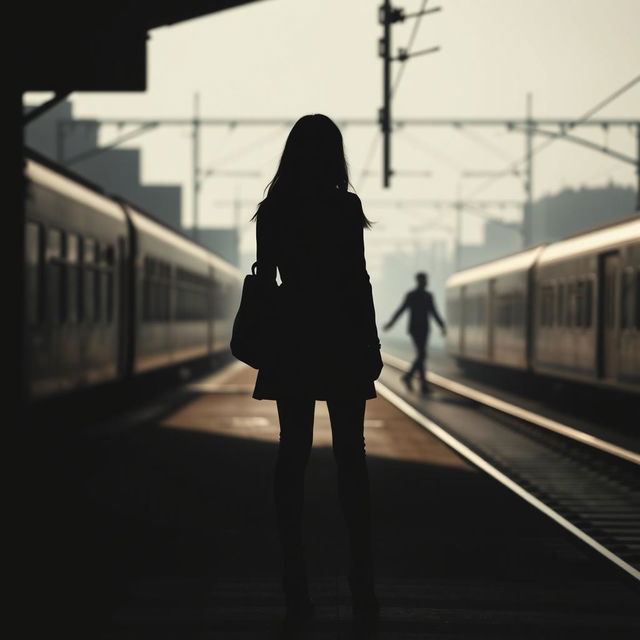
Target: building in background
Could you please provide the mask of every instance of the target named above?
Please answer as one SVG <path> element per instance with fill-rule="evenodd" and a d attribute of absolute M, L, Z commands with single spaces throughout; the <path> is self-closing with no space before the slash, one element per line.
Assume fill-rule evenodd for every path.
<path fill-rule="evenodd" d="M 181 207 L 182 189 L 180 185 L 143 184 L 140 177 L 141 154 L 140 149 L 106 149 L 93 153 L 100 149 L 98 141 L 98 121 L 66 124 L 61 130 L 60 121 L 73 121 L 73 110 L 71 101 L 63 101 L 34 120 L 25 128 L 25 141 L 27 146 L 100 186 L 105 192 L 121 196 L 137 205 L 176 230 L 181 230 Z M 74 162 L 74 158 L 89 151 L 87 157 Z"/>
<path fill-rule="evenodd" d="M 545 244 L 557 241 L 600 224 L 611 222 L 633 215 L 636 195 L 633 188 L 610 184 L 606 187 L 596 188 L 566 189 L 556 194 L 546 196 L 534 202 L 533 209 L 533 245 Z M 490 221 L 485 224 L 483 241 L 479 243 L 460 245 L 460 269 L 478 265 L 510 254 L 521 250 L 520 223 L 507 223 L 495 221 Z"/>
<path fill-rule="evenodd" d="M 460 269 L 471 267 L 490 261 L 521 250 L 522 246 L 521 223 L 517 222 L 510 223 L 499 221 L 488 221 L 484 227 L 484 238 L 481 243 L 465 244 L 460 245 Z"/>
<path fill-rule="evenodd" d="M 636 193 L 633 188 L 619 186 L 611 183 L 606 187 L 594 188 L 566 189 L 556 194 L 546 196 L 536 201 L 533 206 L 533 237 L 535 244 L 552 242 L 587 229 L 593 226 L 625 218 L 634 214 L 635 210 Z"/>
<path fill-rule="evenodd" d="M 239 234 L 237 228 L 233 227 L 199 227 L 197 235 L 198 242 L 224 259 L 235 266 L 240 266 L 239 243 Z M 195 237 L 193 228 L 185 228 L 184 232 L 191 237 Z"/>

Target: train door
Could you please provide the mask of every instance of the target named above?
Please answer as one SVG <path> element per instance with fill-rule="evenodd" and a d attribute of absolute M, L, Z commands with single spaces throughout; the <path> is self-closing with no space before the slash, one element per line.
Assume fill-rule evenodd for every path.
<path fill-rule="evenodd" d="M 619 330 L 620 294 L 620 255 L 616 252 L 600 255 L 599 276 L 599 326 L 598 349 L 599 375 L 606 380 L 616 380 L 618 373 L 619 347 L 620 334 Z"/>

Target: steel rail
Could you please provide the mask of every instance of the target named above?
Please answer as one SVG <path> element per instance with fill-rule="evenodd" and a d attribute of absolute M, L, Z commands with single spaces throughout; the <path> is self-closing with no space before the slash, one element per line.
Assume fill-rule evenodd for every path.
<path fill-rule="evenodd" d="M 417 409 L 378 380 L 375 384 L 379 394 L 410 418 L 476 467 L 488 474 L 507 488 L 526 501 L 543 514 L 550 518 L 591 548 L 601 556 L 621 569 L 630 577 L 640 582 L 640 571 L 631 565 L 541 500 L 498 469 L 482 456 L 474 451 L 440 425 L 424 415 Z"/>
<path fill-rule="evenodd" d="M 576 428 L 566 425 L 513 404 L 433 372 L 427 372 L 427 378 L 429 382 L 454 394 L 464 397 L 531 424 L 551 431 L 635 464 L 640 465 L 640 454 L 588 434 Z M 383 352 L 383 361 L 393 367 L 400 370 L 405 371 L 410 367 L 410 363 L 400 358 Z"/>

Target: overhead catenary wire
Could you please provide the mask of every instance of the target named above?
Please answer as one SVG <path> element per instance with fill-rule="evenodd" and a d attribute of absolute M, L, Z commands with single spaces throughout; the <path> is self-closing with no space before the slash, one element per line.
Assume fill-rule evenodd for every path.
<path fill-rule="evenodd" d="M 369 174 L 369 168 L 374 156 L 380 141 L 381 135 L 378 130 L 374 135 L 372 139 L 361 171 L 358 178 L 357 183 L 357 188 L 360 189 L 364 184 L 364 182 Z"/>
<path fill-rule="evenodd" d="M 487 150 L 495 156 L 511 164 L 514 160 L 507 153 L 479 134 L 466 128 L 460 127 L 456 127 L 455 129 L 460 135 L 468 138 L 474 142 L 479 146 Z"/>
<path fill-rule="evenodd" d="M 416 38 L 423 15 L 422 15 L 429 0 L 423 0 L 422 5 L 413 25 L 412 31 L 410 35 L 408 43 L 405 49 L 408 56 L 410 56 L 412 48 Z M 391 89 L 391 97 L 393 97 L 397 91 L 399 85 L 402 78 L 407 61 L 407 57 L 402 60 Z"/>
<path fill-rule="evenodd" d="M 588 120 L 594 115 L 634 86 L 640 81 L 640 74 L 639 74 L 585 112 L 585 113 L 572 122 L 570 126 L 563 130 L 555 137 L 546 139 L 532 150 L 530 154 L 525 154 L 522 158 L 512 163 L 504 170 L 489 178 L 464 197 L 472 197 L 480 193 L 500 179 L 508 175 L 512 175 L 528 158 L 532 158 L 536 155 L 550 146 L 557 141 L 568 135 L 570 130 Z"/>
<path fill-rule="evenodd" d="M 279 126 L 276 130 L 271 131 L 257 139 L 214 160 L 213 163 L 216 167 L 234 160 L 266 144 L 275 138 L 283 136 L 283 128 Z"/>
<path fill-rule="evenodd" d="M 416 148 L 421 150 L 433 156 L 457 171 L 464 171 L 464 166 L 452 157 L 444 152 L 433 147 L 420 138 L 411 134 L 404 128 L 399 128 L 398 131 L 402 140 L 404 139 Z"/>

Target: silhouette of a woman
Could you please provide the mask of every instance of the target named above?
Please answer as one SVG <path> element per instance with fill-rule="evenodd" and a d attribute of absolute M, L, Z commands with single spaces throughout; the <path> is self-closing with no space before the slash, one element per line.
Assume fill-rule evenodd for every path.
<path fill-rule="evenodd" d="M 373 382 L 379 376 L 382 366 L 371 287 L 364 256 L 363 229 L 370 227 L 358 196 L 348 191 L 349 180 L 341 133 L 333 121 L 322 114 L 304 115 L 294 125 L 288 137 L 276 173 L 256 214 L 258 276 L 263 287 L 274 289 L 277 267 L 282 284 L 277 289 L 276 317 L 269 341 L 271 348 L 258 372 L 253 398 L 276 400 L 280 424 L 280 437 L 274 476 L 274 497 L 283 564 L 282 582 L 289 619 L 310 619 L 314 610 L 309 594 L 302 536 L 304 478 L 312 444 L 315 400 L 326 400 L 331 422 L 334 455 L 337 463 L 339 496 L 349 535 L 350 563 L 348 577 L 355 617 L 375 618 L 380 608 L 375 594 L 371 541 L 369 483 L 365 453 L 364 419 L 366 399 L 377 397 Z"/>

